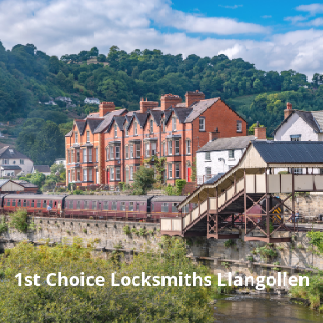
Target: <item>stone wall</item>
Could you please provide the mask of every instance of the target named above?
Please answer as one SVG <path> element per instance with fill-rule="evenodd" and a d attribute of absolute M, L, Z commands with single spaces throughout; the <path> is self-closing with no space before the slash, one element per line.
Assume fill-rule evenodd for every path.
<path fill-rule="evenodd" d="M 110 250 L 121 249 L 126 252 L 134 250 L 142 250 L 148 243 L 153 249 L 157 248 L 159 239 L 159 224 L 155 223 L 130 222 L 108 221 L 104 221 L 85 219 L 71 219 L 34 217 L 35 230 L 27 233 L 20 233 L 15 230 L 11 229 L 0 237 L 2 241 L 2 249 L 13 247 L 16 242 L 27 240 L 37 244 L 42 243 L 46 241 L 58 243 L 65 241 L 72 244 L 73 237 L 79 237 L 84 239 L 84 243 L 90 242 L 96 239 L 97 243 L 95 245 L 97 249 Z M 141 227 L 150 233 L 144 236 L 133 233 L 126 235 L 123 231 L 123 227 L 128 225 L 130 229 L 135 227 L 138 231 Z M 1 241 L 0 246 L 1 249 Z"/>

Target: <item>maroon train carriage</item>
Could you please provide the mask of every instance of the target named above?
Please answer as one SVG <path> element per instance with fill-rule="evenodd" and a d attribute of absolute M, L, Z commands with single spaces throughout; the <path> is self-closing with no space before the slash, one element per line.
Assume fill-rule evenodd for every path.
<path fill-rule="evenodd" d="M 28 213 L 42 213 L 45 215 L 56 213 L 59 215 L 64 208 L 64 200 L 67 195 L 53 195 L 31 194 L 6 194 L 3 199 L 3 208 L 5 212 L 13 212 L 19 209 L 26 209 Z M 51 208 L 51 212 L 48 211 L 48 206 L 52 207 Z"/>
<path fill-rule="evenodd" d="M 177 205 L 183 201 L 186 197 L 187 196 L 156 196 L 152 198 L 151 203 L 151 217 L 160 219 L 160 217 L 173 217 L 180 216 L 181 214 L 177 208 Z M 182 209 L 183 215 L 191 211 L 192 211 L 195 206 L 195 204 L 188 204 Z"/>
<path fill-rule="evenodd" d="M 105 220 L 107 219 L 124 220 L 132 220 L 139 221 L 147 219 L 147 211 L 150 212 L 150 201 L 153 197 L 141 196 L 126 196 L 104 195 L 106 196 L 98 195 L 68 195 L 65 200 L 64 216 L 74 218 L 89 218 Z"/>

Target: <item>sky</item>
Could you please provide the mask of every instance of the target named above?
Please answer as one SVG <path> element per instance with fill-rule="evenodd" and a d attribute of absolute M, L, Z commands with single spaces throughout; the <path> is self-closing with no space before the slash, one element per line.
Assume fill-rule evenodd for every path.
<path fill-rule="evenodd" d="M 14 45 L 32 43 L 40 50 L 52 55 L 76 54 L 82 50 L 89 50 L 96 45 L 102 54 L 107 54 L 111 46 L 115 45 L 128 52 L 137 49 L 159 49 L 165 54 L 181 54 L 185 57 L 192 53 L 203 57 L 224 54 L 231 58 L 241 58 L 254 64 L 258 69 L 279 71 L 292 69 L 305 74 L 311 79 L 314 73 L 323 73 L 323 3 L 309 1 L 287 0 L 254 1 L 218 0 L 199 1 L 187 0 L 21 0 L 0 0 L 0 40 L 7 49 L 11 49 Z"/>

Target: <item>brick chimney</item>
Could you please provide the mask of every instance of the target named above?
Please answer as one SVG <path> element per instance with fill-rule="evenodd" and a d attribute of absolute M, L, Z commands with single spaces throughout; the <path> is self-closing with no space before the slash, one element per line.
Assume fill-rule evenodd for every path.
<path fill-rule="evenodd" d="M 218 128 L 216 128 L 216 130 L 212 132 L 209 132 L 209 142 L 213 141 L 214 140 L 219 138 L 220 136 L 220 131 L 219 133 Z"/>
<path fill-rule="evenodd" d="M 292 115 L 292 104 L 289 102 L 286 103 L 287 107 L 284 111 L 284 119 L 286 119 L 291 113 Z"/>
<path fill-rule="evenodd" d="M 175 107 L 176 105 L 177 104 L 182 102 L 182 100 L 180 96 L 176 95 L 168 94 L 164 94 L 166 95 L 161 96 L 161 110 L 165 110 L 169 108 L 171 106 Z"/>
<path fill-rule="evenodd" d="M 197 91 L 190 92 L 186 92 L 185 97 L 185 106 L 188 107 L 195 102 L 197 102 L 205 99 L 205 95 L 204 93 L 199 91 L 200 90 L 195 90 Z"/>
<path fill-rule="evenodd" d="M 108 113 L 109 112 L 111 112 L 115 110 L 115 106 L 113 102 L 101 102 L 101 104 L 99 106 L 99 116 L 102 117 Z"/>
<path fill-rule="evenodd" d="M 255 128 L 255 137 L 258 139 L 267 139 L 266 134 L 266 127 L 260 127 L 259 125 L 259 121 L 257 121 L 257 126 Z"/>
<path fill-rule="evenodd" d="M 140 102 L 140 113 L 144 113 L 149 109 L 153 109 L 159 106 L 159 102 L 157 101 L 147 101 L 147 98 L 144 102 L 143 97 Z"/>

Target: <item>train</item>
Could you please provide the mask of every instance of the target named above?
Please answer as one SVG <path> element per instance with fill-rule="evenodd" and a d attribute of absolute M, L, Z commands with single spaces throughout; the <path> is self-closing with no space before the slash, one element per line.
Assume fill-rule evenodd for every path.
<path fill-rule="evenodd" d="M 18 209 L 25 209 L 28 214 L 39 216 L 58 216 L 66 218 L 86 218 L 102 220 L 112 219 L 117 220 L 123 220 L 153 222 L 159 222 L 160 217 L 177 217 L 182 213 L 177 209 L 177 205 L 185 199 L 185 196 L 155 196 L 99 195 L 53 195 L 31 194 L 6 194 L 0 196 L 0 207 L 1 213 L 8 213 L 16 211 Z M 183 212 L 187 213 L 197 206 L 193 203 L 188 205 L 184 208 Z"/>

